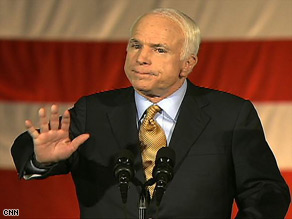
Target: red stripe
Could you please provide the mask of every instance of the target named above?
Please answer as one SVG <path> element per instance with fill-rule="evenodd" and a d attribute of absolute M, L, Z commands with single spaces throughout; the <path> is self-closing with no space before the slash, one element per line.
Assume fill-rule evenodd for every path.
<path fill-rule="evenodd" d="M 126 44 L 125 42 L 65 42 L 0 40 L 0 100 L 19 101 L 31 101 L 70 102 L 75 101 L 81 96 L 99 91 L 128 86 L 129 83 L 123 72 Z M 292 81 L 291 73 L 292 69 L 292 41 L 232 41 L 230 42 L 203 42 L 199 55 L 199 62 L 190 78 L 196 84 L 229 92 L 255 101 L 292 101 L 292 95 L 291 87 Z"/>
<path fill-rule="evenodd" d="M 198 84 L 232 93 L 248 99 L 259 101 L 292 101 L 292 79 L 291 75 L 292 71 L 292 41 L 260 41 L 246 42 L 234 41 L 232 42 L 213 42 L 203 43 L 201 49 L 199 56 L 199 63 L 194 72 L 193 78 Z"/>

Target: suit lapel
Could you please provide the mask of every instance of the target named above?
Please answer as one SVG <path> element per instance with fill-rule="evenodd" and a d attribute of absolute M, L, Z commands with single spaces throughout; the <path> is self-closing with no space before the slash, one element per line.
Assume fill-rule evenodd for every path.
<path fill-rule="evenodd" d="M 120 95 L 113 101 L 116 103 L 113 108 L 108 114 L 109 121 L 113 131 L 114 137 L 116 138 L 121 150 L 126 149 L 132 151 L 135 157 L 134 166 L 135 171 L 136 169 L 136 176 L 141 182 L 145 182 L 144 170 L 143 170 L 141 154 L 138 137 L 137 120 L 136 121 L 137 112 L 134 97 L 134 90 L 131 88 L 131 92 L 127 92 Z"/>
<path fill-rule="evenodd" d="M 131 150 L 131 147 L 136 144 L 138 140 L 137 136 L 136 115 L 136 109 L 133 92 L 130 92 L 120 95 L 114 100 L 117 104 L 114 104 L 114 106 L 111 111 L 108 112 L 108 116 L 110 124 L 113 130 L 114 135 L 118 142 L 121 149 L 122 149 L 126 148 Z"/>
<path fill-rule="evenodd" d="M 208 104 L 208 100 L 204 98 L 202 94 L 199 93 L 199 89 L 195 86 L 189 82 L 186 94 L 180 108 L 180 112 L 178 118 L 169 146 L 175 150 L 176 155 L 176 159 L 175 172 L 179 168 L 184 159 L 191 147 L 195 142 L 202 132 L 208 123 L 210 119 L 208 115 L 201 109 Z"/>

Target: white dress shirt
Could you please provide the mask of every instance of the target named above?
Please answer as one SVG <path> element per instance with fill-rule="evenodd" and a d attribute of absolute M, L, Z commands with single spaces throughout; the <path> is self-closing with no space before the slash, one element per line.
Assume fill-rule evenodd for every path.
<path fill-rule="evenodd" d="M 161 112 L 156 114 L 154 118 L 163 129 L 165 133 L 167 140 L 167 144 L 169 145 L 170 140 L 176 123 L 179 112 L 180 106 L 185 95 L 187 87 L 187 82 L 185 79 L 185 81 L 181 87 L 175 92 L 173 94 L 157 103 L 156 103 L 162 110 Z M 135 93 L 135 100 L 137 111 L 137 126 L 139 127 L 145 116 L 145 112 L 149 106 L 153 105 L 153 103 L 144 97 L 140 95 L 136 90 Z"/>

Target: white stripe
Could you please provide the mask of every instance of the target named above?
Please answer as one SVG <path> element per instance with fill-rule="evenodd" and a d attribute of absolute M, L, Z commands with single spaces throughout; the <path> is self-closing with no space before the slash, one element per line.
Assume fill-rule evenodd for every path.
<path fill-rule="evenodd" d="M 156 7 L 170 7 L 178 9 L 184 12 L 194 19 L 201 28 L 203 39 L 268 39 L 272 38 L 287 39 L 291 39 L 292 35 L 292 0 L 251 0 L 247 1 L 237 0 L 182 0 L 178 1 L 162 0 L 96 0 L 69 1 L 63 0 L 51 0 L 41 1 L 37 0 L 25 1 L 0 0 L 0 38 L 41 39 L 68 40 L 124 40 L 128 39 L 130 26 L 138 16 Z"/>
<path fill-rule="evenodd" d="M 256 102 L 255 105 L 261 118 L 267 139 L 277 159 L 279 167 L 283 170 L 288 169 L 292 169 L 292 117 L 292 102 L 280 103 L 277 102 L 273 103 Z M 49 109 L 50 104 L 34 103 L 22 103 L 0 102 L 0 120 L 2 125 L 0 127 L 0 168 L 12 168 L 14 167 L 10 153 L 10 148 L 16 136 L 25 131 L 24 122 L 26 119 L 30 119 L 37 125 L 37 112 L 40 107 L 44 106 Z M 60 104 L 60 112 L 62 112 L 73 104 Z"/>

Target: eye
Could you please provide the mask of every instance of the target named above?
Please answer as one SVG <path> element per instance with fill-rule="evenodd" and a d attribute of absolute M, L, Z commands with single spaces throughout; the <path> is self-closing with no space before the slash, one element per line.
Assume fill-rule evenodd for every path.
<path fill-rule="evenodd" d="M 157 51 L 159 53 L 166 53 L 167 51 L 165 49 L 161 48 L 156 48 L 155 51 Z"/>
<path fill-rule="evenodd" d="M 136 43 L 132 43 L 131 45 L 130 43 L 130 47 L 136 49 L 140 49 L 141 47 L 141 45 Z"/>

